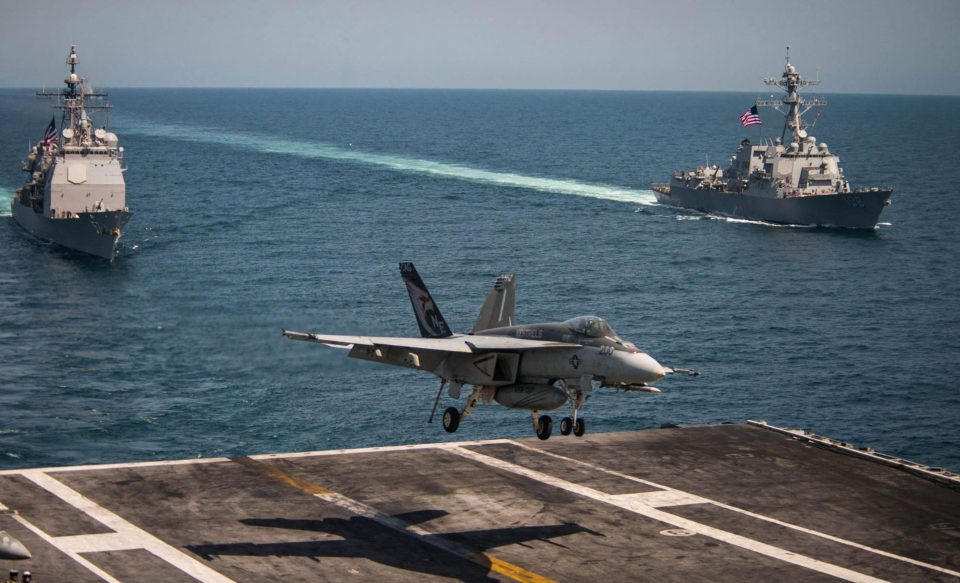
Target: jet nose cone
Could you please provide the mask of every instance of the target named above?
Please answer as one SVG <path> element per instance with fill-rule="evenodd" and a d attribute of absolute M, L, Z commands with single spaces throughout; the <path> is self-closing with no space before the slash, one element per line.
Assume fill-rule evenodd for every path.
<path fill-rule="evenodd" d="M 11 560 L 27 560 L 32 558 L 31 554 L 21 542 L 11 536 L 5 531 L 0 530 L 0 559 Z"/>
<path fill-rule="evenodd" d="M 645 353 L 635 354 L 635 365 L 641 378 L 643 383 L 654 382 L 664 377 L 666 373 L 665 369 L 654 359 Z"/>

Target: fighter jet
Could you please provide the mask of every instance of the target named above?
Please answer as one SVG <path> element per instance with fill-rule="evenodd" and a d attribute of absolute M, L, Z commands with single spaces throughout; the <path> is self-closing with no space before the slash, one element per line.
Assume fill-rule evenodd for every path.
<path fill-rule="evenodd" d="M 446 432 L 455 432 L 476 406 L 498 403 L 509 408 L 530 410 L 535 434 L 544 441 L 550 437 L 553 425 L 551 416 L 539 414 L 569 404 L 571 413 L 560 421 L 560 434 L 582 436 L 585 432 L 585 423 L 579 412 L 591 395 L 596 381 L 603 388 L 659 394 L 660 389 L 649 385 L 670 373 L 700 374 L 693 370 L 665 367 L 631 343 L 622 339 L 604 319 L 594 316 L 580 316 L 562 322 L 515 325 L 515 276 L 510 273 L 501 274 L 488 294 L 471 332 L 466 334 L 454 334 L 412 263 L 400 262 L 400 269 L 421 333 L 421 338 L 328 335 L 284 330 L 283 335 L 291 339 L 316 343 L 349 350 L 349 357 L 431 372 L 442 380 L 428 422 L 432 422 L 446 384 L 450 398 L 460 400 L 465 385 L 471 386 L 463 408 L 449 407 L 443 412 L 442 423 Z"/>

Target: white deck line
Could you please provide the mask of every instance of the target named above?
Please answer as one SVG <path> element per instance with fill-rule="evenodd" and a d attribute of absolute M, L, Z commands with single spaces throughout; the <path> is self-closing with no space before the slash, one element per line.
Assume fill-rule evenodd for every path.
<path fill-rule="evenodd" d="M 480 453 L 458 447 L 448 447 L 448 451 L 483 464 L 534 480 L 600 502 L 612 505 L 661 522 L 772 558 L 852 582 L 863 583 L 877 583 L 885 580 L 877 578 L 739 535 L 712 527 L 659 510 L 636 500 L 625 499 L 561 479 Z"/>
<path fill-rule="evenodd" d="M 28 472 L 57 473 L 64 472 L 90 471 L 131 468 L 139 467 L 166 466 L 228 462 L 228 458 L 219 458 L 203 458 L 176 460 L 154 461 L 128 462 L 72 466 L 19 469 L 0 470 L 0 476 L 7 475 L 24 475 Z"/>
<path fill-rule="evenodd" d="M 689 497 L 693 495 L 668 486 L 598 466 L 594 464 L 550 452 L 509 439 L 494 439 L 451 442 L 443 442 L 331 450 L 252 455 L 248 457 L 259 460 L 341 455 L 360 453 L 393 452 L 412 450 L 435 449 L 449 450 L 458 453 L 456 449 L 461 447 L 500 444 L 509 444 L 541 454 L 571 462 L 615 476 Z M 703 497 L 702 502 L 764 521 L 885 557 L 960 578 L 960 572 L 885 551 L 828 534 L 759 514 Z M 25 469 L 0 470 L 0 475 L 22 475 L 84 471 L 229 462 L 229 458 L 217 457 L 162 461 L 150 461 Z M 18 515 L 13 515 L 19 522 L 55 546 L 55 537 L 50 537 Z M 114 580 L 81 557 L 73 556 L 75 560 L 110 581 Z"/>
<path fill-rule="evenodd" d="M 616 498 L 628 502 L 639 502 L 656 508 L 694 504 L 702 504 L 710 502 L 706 499 L 677 490 L 659 490 L 657 491 L 612 495 Z"/>
<path fill-rule="evenodd" d="M 55 548 L 57 548 L 69 557 L 108 583 L 122 583 L 98 567 L 75 552 L 68 549 L 60 549 L 55 542 L 56 539 L 34 525 L 18 514 L 12 514 L 11 517 L 34 534 Z"/>
<path fill-rule="evenodd" d="M 756 513 L 707 498 L 702 498 L 703 502 L 783 527 L 841 544 L 920 567 L 960 578 L 960 572 L 889 552 L 808 528 Z M 665 490 L 686 493 L 671 487 L 605 468 L 592 463 L 564 456 L 529 446 L 519 442 L 511 441 L 513 445 L 535 452 L 573 463 L 614 476 Z"/>
<path fill-rule="evenodd" d="M 132 550 L 141 548 L 136 542 L 119 533 L 104 533 L 102 534 L 76 535 L 56 537 L 52 539 L 54 545 L 64 552 L 81 553 Z"/>
<path fill-rule="evenodd" d="M 113 539 L 126 549 L 137 548 L 144 549 L 196 579 L 214 583 L 234 583 L 233 581 L 179 550 L 106 509 L 59 481 L 41 471 L 28 470 L 21 472 L 23 476 L 98 521 L 115 531 L 117 538 Z M 89 563 L 77 553 L 65 549 L 60 549 L 85 566 Z M 48 542 L 58 548 L 57 538 L 46 537 Z M 116 581 L 112 577 L 107 581 Z"/>
<path fill-rule="evenodd" d="M 247 457 L 257 460 L 276 459 L 290 459 L 306 457 L 321 457 L 326 456 L 405 451 L 453 447 L 501 444 L 511 444 L 516 442 L 505 439 L 476 440 L 453 442 L 443 442 L 386 446 L 380 446 L 361 448 L 354 448 L 305 452 L 283 453 L 251 455 Z"/>
<path fill-rule="evenodd" d="M 381 446 L 300 452 L 257 454 L 246 456 L 257 460 L 293 458 L 339 455 L 430 449 L 439 447 L 513 443 L 510 439 L 493 439 L 491 440 L 473 440 L 454 442 L 443 442 Z M 73 466 L 57 466 L 0 470 L 0 476 L 9 475 L 23 475 L 27 472 L 40 472 L 49 474 L 53 473 L 149 467 L 230 462 L 230 458 L 226 457 L 203 458 L 153 461 L 122 462 L 102 464 L 93 464 Z"/>

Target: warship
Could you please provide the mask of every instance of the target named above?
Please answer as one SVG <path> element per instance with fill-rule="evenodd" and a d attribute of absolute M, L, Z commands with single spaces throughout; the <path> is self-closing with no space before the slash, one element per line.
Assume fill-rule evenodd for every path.
<path fill-rule="evenodd" d="M 755 105 L 740 119 L 744 126 L 760 122 L 756 107 L 770 107 L 783 114 L 785 119 L 781 136 L 774 140 L 764 140 L 758 145 L 744 138 L 726 169 L 710 165 L 673 173 L 670 184 L 653 184 L 652 189 L 661 204 L 695 209 L 700 211 L 765 222 L 863 229 L 875 229 L 884 206 L 890 205 L 892 189 L 888 187 L 853 188 L 844 175 L 839 158 L 807 132 L 808 126 L 802 117 L 813 108 L 827 105 L 825 98 L 806 99 L 798 94 L 801 87 L 820 84 L 819 80 L 805 80 L 791 63 L 787 46 L 786 66 L 781 78 L 769 77 L 764 79 L 765 84 L 782 88 L 786 94 L 780 99 L 757 99 Z M 748 115 L 757 116 L 752 120 L 744 121 Z M 789 134 L 790 144 L 783 143 Z"/>
<path fill-rule="evenodd" d="M 24 186 L 16 190 L 11 206 L 12 214 L 17 223 L 36 238 L 74 250 L 111 260 L 115 257 L 122 230 L 132 214 L 126 206 L 122 147 L 118 147 L 118 137 L 104 126 L 96 127 L 87 111 L 104 111 L 112 106 L 102 101 L 95 105 L 87 104 L 88 100 L 105 98 L 108 94 L 92 90 L 85 79 L 76 73 L 78 58 L 74 45 L 66 61 L 71 71 L 64 81 L 67 87 L 55 92 L 39 91 L 36 96 L 56 98 L 54 108 L 61 111 L 61 132 L 56 131 L 55 118 L 51 120 L 44 137 L 30 151 L 21 168 L 29 175 Z"/>

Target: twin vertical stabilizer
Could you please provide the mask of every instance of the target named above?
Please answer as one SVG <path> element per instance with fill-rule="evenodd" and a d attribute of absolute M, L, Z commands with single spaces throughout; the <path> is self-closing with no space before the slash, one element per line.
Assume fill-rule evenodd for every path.
<path fill-rule="evenodd" d="M 504 273 L 497 277 L 493 289 L 488 293 L 472 331 L 474 333 L 490 329 L 515 325 L 515 278 L 513 273 Z"/>
<path fill-rule="evenodd" d="M 402 278 L 406 286 L 421 334 L 425 338 L 443 338 L 452 336 L 451 330 L 415 268 L 412 262 L 401 262 L 399 265 Z"/>
<path fill-rule="evenodd" d="M 401 262 L 399 265 L 402 278 L 406 286 L 421 334 L 425 338 L 443 338 L 452 336 L 452 332 L 412 262 Z M 472 334 L 491 329 L 515 325 L 515 278 L 513 273 L 504 273 L 497 277 L 493 288 L 488 294 L 473 327 Z"/>

